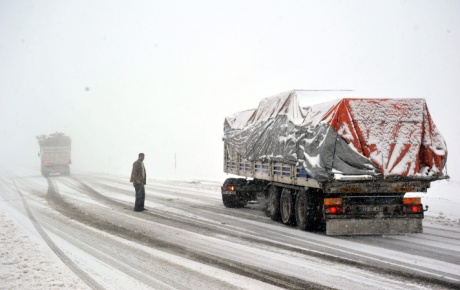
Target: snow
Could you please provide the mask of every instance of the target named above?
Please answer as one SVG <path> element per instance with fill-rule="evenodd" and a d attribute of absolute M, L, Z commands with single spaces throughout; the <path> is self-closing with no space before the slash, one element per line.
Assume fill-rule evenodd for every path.
<path fill-rule="evenodd" d="M 330 120 L 327 120 L 323 121 L 325 115 L 337 104 L 339 100 L 335 100 L 330 102 L 313 105 L 306 108 L 305 108 L 307 112 L 305 119 L 302 124 L 303 127 L 312 128 L 316 127 L 322 121 L 326 123 Z"/>
<path fill-rule="evenodd" d="M 447 150 L 444 140 L 434 124 L 432 122 L 431 117 L 426 108 L 426 101 L 422 99 L 358 99 L 348 101 L 350 112 L 356 125 L 362 133 L 363 132 L 360 143 L 365 143 L 371 152 L 370 157 L 372 161 L 384 170 L 383 175 L 417 175 L 416 168 L 412 161 L 420 159 L 421 151 L 426 152 L 425 146 L 440 156 L 444 156 Z M 436 166 L 432 166 L 431 170 L 431 174 L 438 174 L 440 173 Z M 356 137 L 348 138 L 342 135 L 346 139 L 352 143 L 357 143 Z M 349 123 L 345 122 L 341 125 L 348 127 Z"/>
<path fill-rule="evenodd" d="M 0 204 L 0 260 L 1 264 L 0 271 L 0 289 L 89 289 L 59 258 L 53 254 L 44 241 L 33 232 L 31 224 L 27 224 L 23 219 L 17 220 L 19 216 L 9 207 L 5 207 L 3 200 Z"/>
<path fill-rule="evenodd" d="M 6 182 L 2 182 L 0 208 L 0 279 L 0 289 L 90 289 L 87 285 L 63 263 L 49 247 L 35 229 L 25 213 L 10 204 L 20 204 L 21 200 L 14 200 L 10 194 L 12 189 L 5 186 Z M 77 246 L 78 242 L 71 235 L 64 239 L 63 236 L 47 230 L 46 232 L 59 247 L 63 251 L 76 263 L 90 273 L 98 273 L 102 288 L 113 289 L 130 285 L 142 288 L 146 286 L 130 276 L 143 275 L 130 268 L 132 273 L 128 275 L 122 271 L 123 267 L 115 261 L 107 264 L 108 256 L 105 262 L 90 255 Z M 429 206 L 424 223 L 432 228 L 460 230 L 460 215 L 457 209 L 460 208 L 460 181 L 439 181 L 434 183 L 427 193 L 412 193 L 408 196 L 421 196 L 424 204 Z M 92 231 L 95 235 L 105 235 L 120 245 L 134 246 L 165 262 L 182 267 L 186 267 L 214 277 L 226 283 L 266 288 L 267 284 L 258 285 L 257 281 L 214 268 L 151 248 L 136 244 L 130 241 L 88 227 L 87 231 Z M 360 252 L 375 256 L 377 261 L 381 255 L 394 260 L 395 267 L 411 267 L 415 258 L 413 254 L 403 254 L 390 250 L 383 250 L 370 244 L 361 246 Z M 154 181 L 155 185 L 170 191 L 187 195 L 190 190 L 190 182 L 182 181 Z M 320 279 L 322 271 L 341 271 L 332 263 L 319 263 L 307 266 L 300 258 L 297 265 L 310 270 L 313 278 Z M 214 192 L 217 183 L 196 181 L 192 183 L 196 192 Z M 73 195 L 76 201 L 88 202 L 78 196 L 78 192 L 72 189 L 73 184 L 69 183 L 64 186 L 59 182 L 60 193 L 68 196 Z M 46 179 L 37 176 L 31 179 L 35 188 L 42 190 L 47 187 Z M 361 276 L 357 274 L 352 279 L 367 285 L 373 285 L 372 277 Z M 318 236 L 314 240 L 302 241 L 313 246 L 322 244 L 328 237 Z M 451 265 L 441 262 L 436 266 L 442 271 L 455 274 L 456 269 L 450 269 Z M 417 263 L 421 268 L 430 266 L 431 259 L 417 257 Z M 166 235 L 170 232 L 180 236 L 181 230 L 167 227 L 159 231 Z M 154 282 L 155 278 L 149 277 L 158 288 L 173 289 L 161 281 Z M 252 251 L 251 257 L 257 257 L 258 253 L 253 249 L 240 245 L 241 252 Z M 342 247 L 349 248 L 354 247 L 351 241 L 339 240 Z M 283 257 L 273 252 L 273 263 L 280 263 Z M 458 250 L 458 246 L 446 244 L 446 249 Z M 158 204 L 147 204 L 153 209 L 162 207 Z M 216 222 L 201 218 L 203 224 Z M 296 235 L 300 233 L 287 228 L 283 231 L 288 231 Z M 209 245 L 214 244 L 213 238 L 209 238 Z M 404 235 L 395 238 L 405 240 Z M 189 215 L 194 219 L 200 219 L 200 217 Z M 174 280 L 174 272 L 169 279 Z M 69 225 L 72 226 L 73 221 L 69 220 Z M 203 249 L 210 248 L 203 244 Z M 14 188 L 14 182 L 9 185 Z M 182 211 L 180 215 L 187 215 Z M 245 263 L 252 263 L 249 259 Z M 327 285 L 333 287 L 334 283 Z M 271 225 L 266 225 L 268 230 Z M 401 290 L 405 285 L 401 284 Z"/>
<path fill-rule="evenodd" d="M 460 228 L 460 181 L 452 180 L 448 181 L 444 180 L 442 181 L 433 182 L 427 193 L 410 193 L 406 194 L 407 197 L 414 196 L 418 196 L 422 198 L 422 203 L 429 206 L 429 210 L 425 212 L 425 217 L 428 221 Z"/>
<path fill-rule="evenodd" d="M 256 124 L 277 116 L 285 114 L 293 124 L 311 128 L 316 127 L 323 119 L 328 112 L 339 100 L 330 101 L 325 103 L 313 104 L 308 105 L 308 100 L 313 98 L 314 96 L 318 97 L 331 92 L 323 91 L 313 91 L 315 92 L 293 90 L 262 99 L 256 109 L 252 109 L 239 112 L 229 116 L 226 119 L 228 125 L 233 129 L 242 129 L 248 126 Z M 337 96 L 337 91 L 334 92 Z"/>

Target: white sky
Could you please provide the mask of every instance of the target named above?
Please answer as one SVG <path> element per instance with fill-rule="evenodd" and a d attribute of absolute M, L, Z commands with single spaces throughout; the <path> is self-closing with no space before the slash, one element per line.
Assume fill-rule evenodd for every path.
<path fill-rule="evenodd" d="M 261 99 L 290 89 L 352 89 L 367 97 L 425 97 L 434 121 L 446 139 L 449 150 L 448 169 L 451 176 L 458 180 L 460 157 L 456 146 L 460 141 L 459 125 L 460 57 L 460 1 L 198 1 L 42 1 L 0 0 L 0 163 L 39 167 L 38 146 L 34 136 L 59 131 L 71 135 L 73 148 L 72 170 L 88 170 L 129 174 L 138 153 L 145 152 L 148 175 L 152 178 L 198 178 L 211 179 L 222 178 L 222 141 L 224 117 L 239 111 L 256 107 Z M 174 168 L 174 154 L 177 154 L 177 169 Z"/>

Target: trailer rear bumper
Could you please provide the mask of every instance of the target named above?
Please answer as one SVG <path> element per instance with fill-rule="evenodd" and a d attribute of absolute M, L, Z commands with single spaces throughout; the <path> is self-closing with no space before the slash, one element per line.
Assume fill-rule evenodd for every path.
<path fill-rule="evenodd" d="M 42 165 L 41 168 L 42 175 L 47 176 L 49 176 L 49 174 L 58 173 L 62 175 L 69 175 L 70 173 L 70 168 L 68 164 L 45 164 L 47 165 Z"/>
<path fill-rule="evenodd" d="M 371 235 L 394 234 L 423 233 L 422 218 L 402 218 L 398 219 L 392 218 L 386 219 L 334 219 L 326 221 L 326 235 Z"/>

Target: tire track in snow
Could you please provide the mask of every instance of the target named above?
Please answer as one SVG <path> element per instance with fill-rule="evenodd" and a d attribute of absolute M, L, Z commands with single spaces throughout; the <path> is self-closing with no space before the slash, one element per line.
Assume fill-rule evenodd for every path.
<path fill-rule="evenodd" d="M 48 245 L 53 252 L 62 260 L 64 264 L 68 267 L 81 279 L 90 287 L 97 290 L 101 289 L 105 289 L 96 281 L 88 275 L 85 271 L 81 269 L 63 252 L 59 248 L 51 239 L 46 233 L 41 226 L 32 213 L 24 196 L 22 192 L 19 188 L 14 180 L 13 181 L 14 185 L 16 189 L 22 200 L 23 204 L 28 216 L 32 223 L 43 239 Z M 52 189 L 51 181 L 48 177 L 47 180 Z"/>
<path fill-rule="evenodd" d="M 192 223 L 187 220 L 181 219 L 178 215 L 172 218 L 176 221 L 171 221 L 171 215 L 166 219 L 164 215 L 154 214 L 151 212 L 146 212 L 145 215 L 155 216 L 155 222 L 159 222 L 178 227 L 173 223 L 182 224 L 180 227 L 193 232 L 193 228 L 207 231 L 204 234 L 215 236 L 218 235 L 226 235 L 236 239 L 241 239 L 251 243 L 259 243 L 268 246 L 298 253 L 309 256 L 313 256 L 328 261 L 368 270 L 368 271 L 380 274 L 385 274 L 404 279 L 408 279 L 413 282 L 424 283 L 431 285 L 436 285 L 449 288 L 458 287 L 457 281 L 450 281 L 440 276 L 435 276 L 425 277 L 426 271 L 418 270 L 422 272 L 418 273 L 416 268 L 412 270 L 397 263 L 398 262 L 380 261 L 384 265 L 389 263 L 392 265 L 384 267 L 377 265 L 370 265 L 364 261 L 370 259 L 378 262 L 378 257 L 370 257 L 366 258 L 363 254 L 350 252 L 345 250 L 348 254 L 355 255 L 358 259 L 346 258 L 331 254 L 327 254 L 328 248 L 333 249 L 333 246 L 326 247 L 324 251 L 316 251 L 312 249 L 300 249 L 299 247 L 266 239 L 262 237 L 258 237 L 251 233 L 243 233 L 240 231 L 229 231 L 228 227 L 220 226 L 216 226 L 212 227 L 203 223 Z M 84 185 L 83 188 L 99 199 L 99 198 L 113 205 L 123 206 L 123 203 L 114 200 L 99 193 L 77 179 L 74 179 Z M 318 242 L 310 241 L 305 242 L 314 244 L 319 247 Z M 186 205 L 182 205 L 183 209 L 186 210 Z M 199 209 L 203 212 L 208 210 Z M 282 236 L 284 233 L 277 233 Z"/>
<path fill-rule="evenodd" d="M 459 282 L 459 278 L 455 275 L 451 277 L 444 277 L 444 273 L 439 271 L 434 271 L 428 268 L 417 265 L 412 265 L 394 260 L 388 259 L 382 260 L 380 256 L 366 254 L 352 249 L 343 248 L 332 244 L 321 244 L 317 241 L 313 240 L 305 240 L 304 242 L 309 244 L 315 248 L 319 248 L 319 250 L 309 249 L 300 249 L 294 245 L 276 244 L 272 239 L 261 242 L 262 237 L 256 237 L 250 230 L 245 234 L 240 230 L 230 233 L 227 226 L 223 226 L 215 225 L 211 228 L 203 222 L 201 229 L 206 228 L 210 229 L 209 235 L 223 234 L 251 242 L 265 243 L 270 246 L 275 246 L 282 249 L 304 253 L 308 252 L 310 256 L 314 256 L 323 259 L 344 264 L 351 266 L 360 267 L 364 266 L 371 271 L 378 273 L 386 273 L 390 275 L 401 276 L 405 278 L 413 277 L 414 279 L 418 277 L 421 281 L 438 281 L 439 284 L 449 287 L 453 285 L 458 286 Z M 192 207 L 196 210 L 203 212 L 208 211 L 211 213 L 216 213 L 223 214 L 217 210 L 206 205 L 201 208 Z M 283 238 L 284 232 L 273 231 L 272 238 L 279 236 L 278 240 L 282 242 Z M 187 206 L 185 201 L 180 207 L 176 202 L 174 208 L 182 207 L 185 210 L 191 208 Z M 241 220 L 241 216 L 236 216 L 227 215 L 227 218 Z M 342 257 L 341 252 L 352 256 L 348 258 Z M 182 222 L 190 227 L 197 225 L 189 224 L 186 220 Z M 331 251 L 338 252 L 335 254 L 324 254 Z M 431 277 L 424 277 L 427 273 Z M 407 248 L 407 243 L 402 245 Z M 199 223 L 195 219 L 194 223 Z M 374 265 L 369 265 L 370 261 Z M 180 216 L 177 221 L 180 222 Z M 109 189 L 117 189 L 111 187 Z M 172 215 L 168 214 L 169 218 Z M 176 216 L 171 217 L 176 219 Z"/>
<path fill-rule="evenodd" d="M 101 220 L 96 216 L 90 213 L 82 211 L 74 205 L 68 202 L 54 189 L 53 185 L 50 181 L 50 185 L 48 198 L 51 205 L 63 215 L 92 227 L 123 238 L 129 240 L 176 255 L 201 263 L 264 282 L 273 285 L 289 289 L 332 289 L 326 286 L 267 270 L 253 267 L 228 259 L 198 251 L 192 252 L 187 248 L 183 246 L 158 239 L 149 235 L 121 225 L 114 224 L 107 220 Z M 97 200 L 110 205 L 125 209 L 125 204 L 121 202 L 111 199 L 99 193 L 78 179 L 72 178 L 76 181 L 80 183 L 81 187 L 70 186 L 95 197 Z M 146 211 L 145 215 L 166 220 L 164 217 L 147 212 Z M 129 215 L 138 216 L 135 212 L 129 211 Z M 58 181 L 68 185 L 69 183 L 62 180 Z"/>

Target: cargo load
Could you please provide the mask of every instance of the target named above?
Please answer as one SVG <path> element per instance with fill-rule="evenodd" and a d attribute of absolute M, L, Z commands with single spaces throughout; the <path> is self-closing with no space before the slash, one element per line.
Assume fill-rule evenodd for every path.
<path fill-rule="evenodd" d="M 344 93 L 340 91 L 331 92 L 337 96 L 336 100 L 314 105 L 304 105 L 310 96 L 321 96 L 322 91 L 304 91 L 294 90 L 261 100 L 257 108 L 237 113 L 225 118 L 224 125 L 224 172 L 244 176 L 246 181 L 238 177 L 224 183 L 223 189 L 227 188 L 229 183 L 238 183 L 241 189 L 239 194 L 233 194 L 226 190 L 222 190 L 228 205 L 232 205 L 231 200 L 238 196 L 239 205 L 253 198 L 259 193 L 272 203 L 271 207 L 278 207 L 279 200 L 270 200 L 269 188 L 277 192 L 287 188 L 290 192 L 290 202 L 294 204 L 299 192 L 305 192 L 312 199 L 343 198 L 351 196 L 397 196 L 402 198 L 405 192 L 425 192 L 432 181 L 448 178 L 444 171 L 447 158 L 447 146 L 431 117 L 425 99 L 385 99 L 343 98 Z M 322 201 L 321 208 L 315 214 L 317 218 L 327 222 L 327 208 Z M 359 215 L 350 215 L 346 219 L 360 219 Z M 277 215 L 278 209 L 272 209 L 272 215 Z M 281 194 L 275 194 L 275 199 L 280 199 Z M 423 218 L 423 210 L 417 214 Z M 376 202 L 385 202 L 385 198 Z"/>

